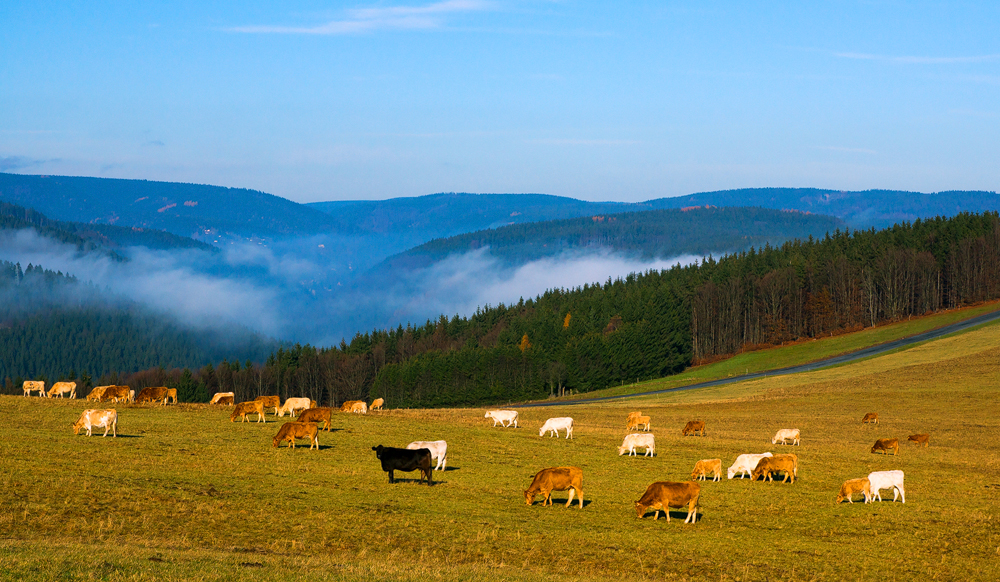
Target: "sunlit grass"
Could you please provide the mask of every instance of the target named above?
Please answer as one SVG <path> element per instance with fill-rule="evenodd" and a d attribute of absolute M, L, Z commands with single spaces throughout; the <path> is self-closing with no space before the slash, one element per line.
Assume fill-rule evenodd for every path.
<path fill-rule="evenodd" d="M 278 424 L 229 423 L 227 410 L 201 406 L 120 406 L 119 438 L 74 436 L 70 427 L 86 403 L 2 396 L 0 476 L 0 580 L 230 580 L 351 579 L 403 580 L 780 579 L 993 579 L 1000 563 L 1000 406 L 1000 324 L 981 329 L 836 369 L 614 403 L 521 410 L 521 429 L 492 428 L 481 410 L 396 410 L 377 415 L 336 414 L 333 432 L 320 434 L 321 450 L 270 448 Z M 696 460 L 719 457 L 727 467 L 738 453 L 767 451 L 798 453 L 801 471 L 795 485 L 737 480 L 703 484 L 700 522 L 636 520 L 632 504 L 651 481 L 687 479 Z M 435 486 L 417 485 L 415 473 L 390 486 L 370 448 L 377 444 L 400 446 L 417 439 L 449 441 L 449 471 L 435 473 Z M 584 468 L 585 509 L 561 507 L 567 495 L 555 493 L 555 507 L 525 506 L 521 492 L 539 468 L 572 464 Z M 833 504 L 842 481 L 892 467 L 906 471 L 907 504 Z M 627 411 L 650 414 L 658 445 L 656 458 L 617 456 Z M 932 445 L 925 450 L 902 444 L 899 457 L 869 454 L 874 439 L 929 431 Z M 550 415 L 576 418 L 573 441 L 538 437 L 538 427 Z M 801 447 L 769 444 L 777 428 L 800 428 Z M 684 422 L 698 418 L 707 421 L 707 437 L 681 437 Z M 869 410 L 881 413 L 879 427 L 861 427 L 860 417 Z"/>

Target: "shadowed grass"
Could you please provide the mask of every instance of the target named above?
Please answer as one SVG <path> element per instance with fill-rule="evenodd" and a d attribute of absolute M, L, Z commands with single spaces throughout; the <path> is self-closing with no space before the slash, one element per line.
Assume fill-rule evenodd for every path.
<path fill-rule="evenodd" d="M 73 436 L 70 426 L 86 403 L 2 396 L 4 454 L 0 458 L 0 578 L 27 580 L 391 580 L 804 579 L 994 579 L 1000 559 L 1000 418 L 1000 325 L 992 325 L 901 352 L 833 369 L 618 403 L 520 411 L 522 429 L 492 428 L 481 410 L 398 410 L 366 415 L 337 414 L 334 433 L 321 433 L 322 451 L 270 447 L 279 424 L 229 423 L 228 410 L 199 405 L 119 407 L 119 439 Z M 686 480 L 696 460 L 719 457 L 727 467 L 739 453 L 768 451 L 798 453 L 801 471 L 795 485 L 738 480 L 703 483 L 700 522 L 637 520 L 632 504 L 653 480 Z M 378 444 L 401 446 L 417 440 L 448 440 L 450 471 L 436 473 L 433 488 L 410 481 L 389 485 L 370 448 Z M 554 493 L 555 507 L 525 506 L 521 492 L 538 469 L 558 465 L 577 465 L 584 469 L 584 510 L 563 508 L 566 493 Z M 834 504 L 840 483 L 877 469 L 904 469 L 908 503 Z M 653 459 L 616 455 L 630 409 L 651 415 L 658 454 Z M 566 415 L 576 419 L 573 441 L 537 436 L 544 418 Z M 801 428 L 802 447 L 771 445 L 769 439 L 778 428 Z M 870 455 L 869 448 L 877 437 L 900 437 L 900 456 Z M 707 421 L 707 437 L 681 437 L 684 422 L 698 418 Z M 929 431 L 932 445 L 926 449 L 905 445 L 906 435 Z M 881 413 L 879 427 L 861 427 L 860 417 L 869 410 Z"/>

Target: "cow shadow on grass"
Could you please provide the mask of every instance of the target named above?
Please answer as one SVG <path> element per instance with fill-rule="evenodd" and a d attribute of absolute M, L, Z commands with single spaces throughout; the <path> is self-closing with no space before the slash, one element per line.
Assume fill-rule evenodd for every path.
<path fill-rule="evenodd" d="M 452 466 L 447 466 L 442 470 L 436 472 L 440 473 L 444 472 L 461 470 L 461 468 L 460 467 Z"/>
<path fill-rule="evenodd" d="M 401 484 L 421 484 L 426 485 L 426 481 L 421 481 L 418 477 L 409 478 L 405 478 L 395 477 L 393 484 L 386 483 L 391 486 Z M 434 486 L 441 484 L 445 484 L 448 482 L 435 479 L 434 478 L 433 483 Z"/>
<path fill-rule="evenodd" d="M 560 499 L 553 497 L 551 507 L 560 507 L 566 508 L 566 504 L 567 498 Z M 575 509 L 579 507 L 579 503 L 578 498 L 574 496 L 571 507 Z M 542 507 L 543 500 L 536 500 L 532 505 L 532 507 Z M 594 502 L 589 499 L 585 499 L 583 504 L 584 508 L 588 507 Z M 551 506 L 544 506 L 547 508 Z"/>

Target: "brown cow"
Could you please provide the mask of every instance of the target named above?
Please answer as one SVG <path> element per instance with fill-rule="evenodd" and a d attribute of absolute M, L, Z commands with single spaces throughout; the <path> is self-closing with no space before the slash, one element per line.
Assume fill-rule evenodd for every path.
<path fill-rule="evenodd" d="M 264 415 L 264 403 L 258 400 L 247 402 L 242 402 L 237 405 L 231 415 L 231 422 L 234 422 L 236 418 L 241 418 L 241 422 L 248 422 L 247 414 L 257 413 L 259 417 L 257 421 L 266 423 Z"/>
<path fill-rule="evenodd" d="M 713 478 L 712 480 L 716 482 L 721 479 L 722 466 L 721 459 L 706 459 L 697 461 L 691 475 L 691 480 L 702 480 L 706 479 L 708 473 L 712 474 Z"/>
<path fill-rule="evenodd" d="M 286 422 L 280 428 L 278 433 L 273 439 L 273 447 L 277 449 L 282 441 L 288 441 L 290 448 L 295 448 L 295 439 L 308 439 L 310 443 L 310 451 L 314 448 L 319 449 L 317 424 L 310 422 L 299 422 Z"/>
<path fill-rule="evenodd" d="M 86 401 L 95 401 L 100 402 L 103 394 L 105 390 L 112 386 L 97 386 L 92 389 L 90 393 L 86 397 Z"/>
<path fill-rule="evenodd" d="M 164 406 L 168 404 L 171 399 L 174 405 L 178 403 L 177 394 L 177 389 L 173 388 L 169 388 L 166 393 L 163 402 Z"/>
<path fill-rule="evenodd" d="M 165 402 L 168 388 L 164 387 L 145 387 L 147 388 L 142 388 L 136 398 L 136 403 L 153 402 Z"/>
<path fill-rule="evenodd" d="M 889 449 L 893 450 L 894 456 L 899 454 L 898 453 L 899 446 L 897 438 L 893 438 L 889 439 L 877 439 L 871 449 L 871 454 L 880 451 L 884 454 L 888 454 Z"/>
<path fill-rule="evenodd" d="M 323 422 L 323 427 L 328 433 L 331 429 L 332 411 L 330 407 L 315 407 L 303 410 L 298 419 L 299 422 Z"/>
<path fill-rule="evenodd" d="M 626 426 L 628 431 L 630 426 L 633 426 L 633 420 L 638 417 L 643 415 L 640 411 L 635 411 L 629 413 L 626 420 Z"/>
<path fill-rule="evenodd" d="M 682 431 L 682 435 L 686 436 L 690 433 L 696 435 L 700 430 L 701 436 L 705 436 L 705 423 L 699 420 L 697 421 L 689 421 L 685 427 Z"/>
<path fill-rule="evenodd" d="M 655 509 L 654 520 L 658 519 L 659 512 L 663 510 L 669 523 L 670 519 L 669 507 L 683 508 L 687 505 L 688 513 L 684 523 L 696 523 L 698 503 L 700 495 L 700 485 L 692 481 L 687 482 L 656 482 L 649 485 L 641 498 L 635 504 L 637 518 L 641 519 L 649 509 Z"/>
<path fill-rule="evenodd" d="M 129 399 L 130 386 L 120 386 L 112 385 L 110 386 L 105 386 L 99 398 L 100 402 L 111 400 L 115 402 L 127 402 Z"/>
<path fill-rule="evenodd" d="M 575 493 L 579 498 L 579 508 L 583 509 L 582 470 L 577 467 L 555 467 L 541 470 L 535 475 L 531 484 L 528 489 L 524 491 L 525 500 L 527 505 L 533 505 L 534 500 L 537 495 L 543 495 L 543 506 L 552 504 L 551 491 L 570 491 L 566 507 L 570 506 Z"/>
<path fill-rule="evenodd" d="M 220 400 L 227 397 L 230 398 L 230 404 L 232 404 L 232 398 L 234 398 L 234 392 L 216 392 L 213 396 L 209 404 L 220 404 Z"/>
<path fill-rule="evenodd" d="M 908 436 L 908 441 L 912 442 L 918 446 L 922 445 L 925 447 L 929 446 L 929 434 L 926 433 L 922 434 L 916 434 Z"/>
<path fill-rule="evenodd" d="M 263 408 L 274 408 L 274 414 L 276 415 L 281 404 L 279 396 L 273 395 L 266 395 L 262 396 L 258 396 L 254 401 L 259 401 L 263 403 Z"/>
<path fill-rule="evenodd" d="M 629 418 L 629 423 L 626 429 L 627 430 L 638 429 L 643 426 L 645 431 L 650 431 L 650 416 L 638 416 Z"/>
<path fill-rule="evenodd" d="M 215 403 L 221 405 L 232 406 L 234 403 L 234 396 L 231 395 L 227 396 L 222 396 L 217 399 Z"/>
<path fill-rule="evenodd" d="M 862 424 L 879 424 L 879 419 L 877 412 L 870 412 L 865 414 L 862 420 Z"/>
<path fill-rule="evenodd" d="M 853 504 L 852 495 L 855 493 L 863 493 L 865 502 L 868 503 L 871 495 L 870 481 L 866 478 L 852 479 L 845 482 L 842 486 L 836 499 L 836 503 L 840 503 L 845 499 Z"/>
<path fill-rule="evenodd" d="M 374 400 L 370 406 L 369 405 L 369 410 L 373 411 L 378 410 L 382 411 L 384 404 L 384 398 L 378 398 Z"/>
<path fill-rule="evenodd" d="M 771 457 L 763 457 L 751 474 L 751 480 L 756 481 L 759 477 L 769 481 L 773 480 L 773 474 L 779 472 L 783 472 L 784 476 L 783 483 L 786 482 L 794 483 L 795 477 L 797 470 L 794 455 L 778 455 Z"/>
<path fill-rule="evenodd" d="M 24 396 L 30 396 L 31 392 L 37 391 L 40 397 L 46 396 L 45 383 L 44 381 L 23 381 L 23 388 Z"/>
<path fill-rule="evenodd" d="M 340 411 L 345 412 L 351 412 L 355 404 L 363 402 L 359 400 L 351 400 L 343 402 L 340 408 Z"/>

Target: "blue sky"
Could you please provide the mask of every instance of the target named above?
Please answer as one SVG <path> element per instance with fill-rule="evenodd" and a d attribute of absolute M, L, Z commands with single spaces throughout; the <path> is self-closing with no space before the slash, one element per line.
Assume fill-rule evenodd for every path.
<path fill-rule="evenodd" d="M 300 201 L 389 198 L 445 191 L 550 193 L 586 199 L 634 201 L 725 188 L 781 186 L 932 191 L 952 189 L 1000 190 L 1000 4 L 893 2 L 562 2 L 502 0 L 158 3 L 14 1 L 0 4 L 0 171 L 151 179 L 249 187 Z"/>

